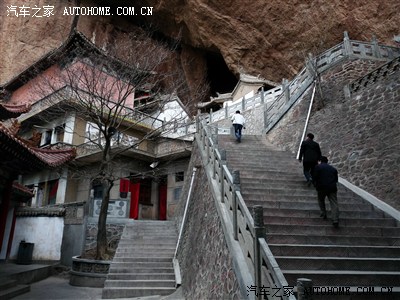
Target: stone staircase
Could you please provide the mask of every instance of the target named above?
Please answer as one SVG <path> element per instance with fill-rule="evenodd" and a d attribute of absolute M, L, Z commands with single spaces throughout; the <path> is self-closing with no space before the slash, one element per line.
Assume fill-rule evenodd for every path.
<path fill-rule="evenodd" d="M 22 294 L 27 293 L 30 291 L 30 285 L 24 284 L 18 284 L 16 280 L 9 280 L 8 278 L 4 278 L 4 280 L 1 280 L 0 285 L 0 299 L 2 300 L 11 299 L 17 296 Z"/>
<path fill-rule="evenodd" d="M 330 220 L 329 202 L 326 198 L 328 214 L 328 220 L 321 219 L 315 188 L 306 186 L 301 164 L 295 159 L 293 154 L 278 150 L 258 136 L 243 136 L 242 143 L 237 143 L 233 137 L 220 135 L 218 139 L 219 149 L 226 149 L 228 169 L 240 171 L 241 192 L 248 207 L 259 205 L 263 207 L 267 241 L 289 285 L 295 287 L 297 278 L 311 278 L 315 287 L 350 287 L 352 296 L 334 296 L 330 299 L 400 299 L 400 230 L 398 222 L 343 186 L 339 185 L 338 196 L 340 215 L 340 228 L 334 228 Z M 379 293 L 382 287 L 392 287 L 397 293 Z M 356 293 L 361 291 L 370 292 L 373 288 L 375 293 Z M 365 290 L 356 290 L 360 286 Z M 318 299 L 315 294 L 313 299 Z"/>
<path fill-rule="evenodd" d="M 102 299 L 110 299 L 140 297 L 156 295 L 167 295 L 171 294 L 176 290 L 175 283 L 175 275 L 172 261 L 174 254 L 177 241 L 177 233 L 173 221 L 150 221 L 140 220 L 126 225 L 122 235 L 115 255 L 105 282 L 102 294 Z"/>

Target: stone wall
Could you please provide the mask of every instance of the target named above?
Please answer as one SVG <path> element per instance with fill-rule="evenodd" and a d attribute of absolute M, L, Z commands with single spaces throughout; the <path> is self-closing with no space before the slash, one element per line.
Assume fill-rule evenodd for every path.
<path fill-rule="evenodd" d="M 241 111 L 245 119 L 245 129 L 242 130 L 242 134 L 245 139 L 245 135 L 260 135 L 264 133 L 264 103 L 256 108 L 245 111 Z M 220 128 L 233 129 L 231 118 L 233 116 L 228 116 L 230 117 L 213 123 L 213 125 L 217 126 Z M 233 131 L 230 132 L 233 134 Z"/>
<path fill-rule="evenodd" d="M 323 100 L 317 90 L 307 132 L 314 132 L 315 140 L 320 143 L 322 152 L 339 171 L 339 175 L 394 207 L 400 210 L 400 201 L 397 197 L 400 193 L 400 120 L 400 94 L 399 69 L 392 74 L 380 79 L 372 85 L 368 86 L 346 98 L 343 91 L 345 85 L 370 72 L 385 62 L 376 60 L 362 60 L 350 59 L 322 74 L 321 88 Z M 284 149 L 297 153 L 311 97 L 311 88 L 274 129 L 267 134 L 267 139 Z"/>
<path fill-rule="evenodd" d="M 109 222 L 106 226 L 108 245 L 109 249 L 114 252 L 116 251 L 117 247 L 125 226 L 125 223 L 113 223 Z M 97 241 L 98 223 L 88 223 L 87 225 L 86 232 L 85 253 L 89 256 L 96 252 Z"/>
<path fill-rule="evenodd" d="M 233 267 L 232 261 L 225 240 L 222 227 L 212 195 L 208 183 L 207 177 L 203 168 L 199 168 L 196 172 L 188 209 L 187 214 L 187 219 L 177 257 L 179 261 L 182 277 L 182 286 L 186 299 L 240 299 L 240 293 Z M 181 223 L 187 197 L 192 176 L 188 176 L 183 189 L 180 204 L 176 211 L 177 224 Z M 188 170 L 188 174 L 192 174 L 193 167 L 200 164 L 198 149 L 194 147 L 190 164 Z"/>

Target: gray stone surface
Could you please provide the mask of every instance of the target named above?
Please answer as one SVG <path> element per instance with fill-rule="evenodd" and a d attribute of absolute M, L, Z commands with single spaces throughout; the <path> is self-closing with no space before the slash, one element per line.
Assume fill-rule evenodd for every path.
<path fill-rule="evenodd" d="M 322 74 L 322 87 L 323 101 L 317 92 L 307 132 L 314 132 L 315 140 L 320 143 L 322 152 L 339 171 L 340 176 L 357 186 L 365 190 L 399 210 L 400 204 L 398 197 L 400 193 L 400 129 L 400 93 L 399 70 L 378 79 L 375 83 L 371 84 L 355 93 L 351 94 L 351 98 L 346 98 L 343 91 L 344 86 L 375 69 L 385 62 L 374 60 L 349 60 Z M 311 89 L 268 135 L 267 139 L 283 149 L 297 152 L 301 137 L 311 96 Z"/>
<path fill-rule="evenodd" d="M 231 258 L 225 241 L 222 229 L 215 205 L 214 199 L 212 198 L 206 175 L 203 168 L 199 168 L 196 173 L 196 179 L 193 188 L 188 211 L 188 220 L 182 238 L 178 256 L 182 277 L 182 283 L 183 293 L 186 299 L 238 299 L 240 294 L 233 267 Z M 182 195 L 181 207 L 176 211 L 182 215 L 188 192 L 190 180 L 188 180 L 184 188 Z M 198 160 L 198 151 L 196 147 L 192 154 L 192 159 L 188 169 L 190 173 Z"/>

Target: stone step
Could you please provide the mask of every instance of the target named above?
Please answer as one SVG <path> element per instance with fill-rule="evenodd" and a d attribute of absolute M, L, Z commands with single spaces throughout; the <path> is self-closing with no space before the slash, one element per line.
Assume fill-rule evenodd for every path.
<path fill-rule="evenodd" d="M 339 228 L 334 228 L 328 220 L 326 225 L 313 225 L 309 226 L 303 225 L 270 224 L 266 228 L 267 234 L 273 233 L 288 234 L 304 234 L 306 233 L 312 235 L 330 235 L 353 236 L 361 236 L 368 237 L 366 236 L 377 237 L 385 237 L 400 238 L 400 228 L 394 227 L 344 227 L 341 223 Z"/>
<path fill-rule="evenodd" d="M 134 236 L 146 238 L 157 237 L 163 238 L 161 237 L 170 238 L 176 236 L 176 231 L 159 229 L 160 230 L 154 231 L 156 230 L 132 230 L 128 233 L 124 233 L 123 237 L 127 236 L 129 237 Z"/>
<path fill-rule="evenodd" d="M 281 269 L 290 270 L 336 270 L 376 271 L 400 271 L 400 258 L 371 258 L 341 257 L 316 257 L 308 255 L 309 256 L 275 256 L 279 266 Z"/>
<path fill-rule="evenodd" d="M 145 262 L 167 262 L 171 263 L 172 259 L 171 257 L 150 257 L 146 255 L 142 255 L 144 256 L 134 257 L 114 257 L 113 262 L 118 263 L 126 263 Z"/>
<path fill-rule="evenodd" d="M 103 289 L 102 294 L 102 299 L 110 299 L 125 298 L 142 297 L 156 295 L 170 295 L 176 290 L 175 287 L 168 287 L 170 288 L 162 287 L 109 287 Z"/>
<path fill-rule="evenodd" d="M 104 286 L 105 288 L 112 287 L 144 287 L 142 288 L 151 287 L 168 287 L 175 288 L 175 280 L 169 280 L 163 279 L 153 280 L 149 279 L 143 280 L 131 280 L 126 279 L 122 280 L 108 280 L 106 281 Z"/>
<path fill-rule="evenodd" d="M 338 184 L 338 197 L 340 213 L 340 228 L 335 228 L 331 225 L 329 202 L 327 198 L 328 221 L 319 217 L 320 213 L 315 188 L 306 186 L 301 163 L 295 159 L 295 154 L 277 150 L 272 146 L 265 146 L 269 144 L 261 136 L 245 136 L 242 143 L 236 144 L 232 135 L 219 138 L 219 147 L 227 150 L 227 166 L 230 171 L 239 170 L 241 192 L 244 200 L 249 209 L 255 205 L 261 205 L 263 209 L 267 241 L 290 286 L 296 286 L 297 278 L 311 278 L 314 285 L 327 286 L 337 285 L 342 286 L 383 286 L 400 284 L 399 276 L 400 230 L 398 222 L 342 186 Z M 350 298 L 331 298 L 334 299 L 354 299 Z"/>
<path fill-rule="evenodd" d="M 166 245 L 164 248 L 164 246 L 157 249 L 152 246 L 154 245 L 137 245 L 133 247 L 126 246 L 128 247 L 122 247 L 124 246 L 117 248 L 116 254 L 117 253 L 122 253 L 120 254 L 127 253 L 131 253 L 134 251 L 136 255 L 140 253 L 156 255 L 161 255 L 161 257 L 170 255 L 170 256 L 174 254 L 175 250 L 175 247 L 169 247 L 168 249 Z"/>
<path fill-rule="evenodd" d="M 113 261 L 112 264 L 112 268 L 120 268 L 118 269 L 125 268 L 130 268 L 134 269 L 141 268 L 146 268 L 146 269 L 150 268 L 154 269 L 161 268 L 167 268 L 171 267 L 172 263 L 172 259 L 171 257 L 171 261 L 164 262 L 156 261 L 144 261 L 128 262 L 124 261 L 124 262 Z"/>
<path fill-rule="evenodd" d="M 136 236 L 127 234 L 121 237 L 121 242 L 128 243 L 154 243 L 158 241 L 160 245 L 161 244 L 172 244 L 176 243 L 176 236 L 144 236 L 146 237 L 140 236 Z"/>
<path fill-rule="evenodd" d="M 252 196 L 252 198 L 247 200 L 244 197 L 245 202 L 248 207 L 252 207 L 256 205 L 261 205 L 264 209 L 265 212 L 269 209 L 287 209 L 310 210 L 319 210 L 319 206 L 316 199 L 310 199 L 310 201 L 299 201 L 296 199 L 290 199 L 281 200 L 279 196 L 274 197 L 279 199 L 277 200 L 269 200 L 261 195 L 257 196 Z M 373 209 L 372 205 L 365 204 L 361 203 L 360 204 L 354 203 L 339 203 L 339 211 L 372 211 Z M 326 201 L 326 209 L 330 211 L 330 206 L 328 201 Z"/>
<path fill-rule="evenodd" d="M 18 280 L 14 280 L 3 279 L 0 283 L 0 299 L 4 300 L 9 299 L 11 299 L 19 295 L 21 295 L 29 292 L 30 290 L 30 285 L 22 284 L 18 284 Z"/>
<path fill-rule="evenodd" d="M 162 267 L 150 268 L 130 267 L 118 266 L 114 266 L 113 262 L 110 267 L 110 272 L 115 273 L 144 273 L 148 274 L 155 273 L 174 273 L 174 270 L 171 262 L 171 267 L 167 267 L 163 268 Z"/>
<path fill-rule="evenodd" d="M 320 213 L 319 207 L 312 210 L 310 209 L 281 208 L 272 208 L 264 209 L 263 212 L 264 218 L 271 216 L 278 216 L 290 218 L 295 217 L 301 217 L 306 218 L 315 217 L 319 217 Z M 376 210 L 360 211 L 350 211 L 352 210 L 347 211 L 340 207 L 340 218 L 355 218 L 353 219 L 362 218 L 385 218 L 385 214 L 381 211 Z M 328 209 L 327 215 L 330 219 L 331 213 Z"/>
<path fill-rule="evenodd" d="M 382 257 L 391 258 L 400 258 L 400 247 L 396 246 L 374 246 L 342 245 L 319 245 L 279 244 L 269 244 L 269 248 L 275 256 L 304 256 L 308 255 L 313 256 L 324 257 L 328 256 L 333 257 L 361 257 L 378 258 Z"/>
<path fill-rule="evenodd" d="M 107 276 L 107 281 L 108 279 L 113 280 L 175 280 L 175 274 L 173 273 L 112 273 L 110 272 Z"/>
<path fill-rule="evenodd" d="M 400 272 L 370 271 L 350 271 L 342 270 L 344 271 L 330 270 L 287 270 L 283 269 L 282 271 L 290 286 L 296 286 L 297 278 L 307 278 L 312 280 L 314 286 L 367 286 L 371 287 L 376 286 L 398 286 L 400 281 Z"/>
<path fill-rule="evenodd" d="M 371 236 L 355 236 L 333 235 L 327 235 L 323 236 L 319 235 L 303 234 L 289 234 L 283 235 L 280 233 L 270 233 L 266 235 L 266 240 L 268 244 L 296 244 L 339 245 L 352 245 L 385 246 L 396 246 L 400 244 L 400 238 L 393 237 Z"/>
<path fill-rule="evenodd" d="M 261 156 L 257 157 L 255 156 L 253 157 L 239 158 L 231 159 L 227 158 L 227 166 L 232 168 L 242 170 L 240 169 L 247 170 L 252 169 L 261 170 L 265 170 L 271 172 L 283 171 L 282 166 L 276 163 L 284 158 L 278 157 L 268 157 L 268 159 Z M 295 172 L 302 172 L 303 170 L 302 164 L 300 164 L 294 161 L 290 163 L 285 163 L 285 169 L 297 170 Z M 243 159 L 249 160 L 247 161 Z"/>
<path fill-rule="evenodd" d="M 264 224 L 268 225 L 269 224 L 304 225 L 324 225 L 327 221 L 323 219 L 317 215 L 313 217 L 291 217 L 271 215 L 272 216 L 264 216 Z M 342 227 L 355 226 L 371 226 L 392 227 L 396 227 L 396 223 L 394 219 L 378 218 L 344 218 L 340 217 L 340 224 Z"/>
<path fill-rule="evenodd" d="M 138 221 L 128 225 L 125 227 L 104 286 L 102 297 L 105 299 L 124 298 L 170 294 L 175 291 L 175 275 L 172 260 L 175 252 L 177 239 L 177 232 L 173 222 L 155 221 L 146 221 L 142 222 Z"/>
<path fill-rule="evenodd" d="M 260 201 L 277 201 L 282 200 L 300 202 L 317 202 L 318 197 L 315 191 L 306 192 L 302 193 L 299 191 L 294 190 L 292 194 L 290 191 L 277 190 L 277 192 L 269 192 L 263 193 L 262 190 L 252 191 L 245 189 L 241 189 L 241 193 L 244 199 L 247 199 L 247 201 L 251 201 L 256 199 Z M 339 204 L 346 203 L 351 204 L 364 205 L 372 208 L 373 206 L 369 203 L 365 201 L 361 201 L 356 197 L 349 195 L 338 195 L 337 197 Z M 327 197 L 325 199 L 326 203 L 330 202 Z"/>
<path fill-rule="evenodd" d="M 155 253 L 143 251 L 137 252 L 138 251 L 134 251 L 130 253 L 128 252 L 120 253 L 116 253 L 118 254 L 114 256 L 114 259 L 119 259 L 115 261 L 118 262 L 122 259 L 140 259 L 144 257 L 150 260 L 155 259 L 168 260 L 172 261 L 173 255 L 175 253 L 166 253 L 168 254 L 160 253 Z"/>

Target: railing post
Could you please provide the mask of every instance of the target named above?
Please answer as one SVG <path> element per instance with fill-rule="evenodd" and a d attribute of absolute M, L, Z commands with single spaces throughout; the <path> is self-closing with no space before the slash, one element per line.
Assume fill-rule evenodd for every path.
<path fill-rule="evenodd" d="M 297 299 L 300 300 L 310 300 L 312 299 L 313 285 L 312 280 L 305 278 L 298 278 L 297 281 Z"/>
<path fill-rule="evenodd" d="M 242 100 L 242 112 L 244 112 L 246 107 L 245 104 L 245 98 L 243 95 Z"/>
<path fill-rule="evenodd" d="M 289 103 L 290 97 L 290 92 L 289 87 L 288 80 L 284 78 L 282 81 L 282 88 L 284 93 L 285 99 L 286 104 L 288 101 Z"/>
<path fill-rule="evenodd" d="M 382 58 L 382 55 L 380 51 L 380 46 L 379 48 L 378 42 L 375 36 L 373 36 L 372 41 L 372 43 L 373 53 L 376 58 Z"/>
<path fill-rule="evenodd" d="M 349 56 L 353 54 L 353 50 L 351 44 L 348 33 L 347 31 L 344 31 L 343 48 L 343 53 L 345 56 Z"/>
<path fill-rule="evenodd" d="M 305 63 L 306 64 L 306 68 L 309 74 L 310 74 L 313 79 L 316 77 L 317 73 L 317 67 L 315 63 L 314 65 L 314 60 L 311 53 L 309 53 Z"/>
<path fill-rule="evenodd" d="M 206 129 L 204 124 L 203 122 L 201 128 L 201 133 L 202 147 L 203 151 L 206 147 Z"/>
<path fill-rule="evenodd" d="M 225 118 L 229 118 L 228 111 L 228 107 L 227 103 L 224 103 L 225 107 Z"/>
<path fill-rule="evenodd" d="M 216 128 L 216 134 L 215 132 L 213 133 L 211 138 L 212 138 L 213 143 L 212 152 L 212 159 L 213 171 L 212 178 L 215 179 L 216 175 L 216 171 L 217 159 L 215 154 L 216 148 L 217 150 L 218 140 L 218 129 L 217 127 L 213 127 L 212 130 L 215 131 Z"/>
<path fill-rule="evenodd" d="M 264 98 L 264 88 L 262 85 L 261 89 L 260 93 L 262 94 L 260 94 L 261 104 L 264 104 L 265 99 Z"/>
<path fill-rule="evenodd" d="M 263 110 L 264 116 L 264 130 L 266 130 L 268 126 L 268 110 L 267 103 L 265 103 L 264 106 L 264 112 Z"/>
<path fill-rule="evenodd" d="M 236 191 L 240 191 L 240 172 L 239 170 L 235 170 L 234 172 L 233 170 L 233 192 L 232 203 L 233 223 L 233 229 L 234 239 L 237 240 L 238 240 L 237 212 L 237 206 L 238 208 L 237 202 Z"/>
<path fill-rule="evenodd" d="M 220 153 L 221 155 L 220 169 L 221 179 L 220 177 L 221 183 L 220 181 L 221 187 L 221 202 L 224 203 L 225 194 L 224 187 L 224 175 L 225 177 L 224 169 L 224 165 L 226 165 L 226 150 L 224 149 L 222 149 Z"/>
<path fill-rule="evenodd" d="M 257 291 L 258 299 L 262 299 L 261 291 L 262 287 L 261 268 L 261 262 L 260 245 L 258 239 L 265 236 L 265 230 L 263 218 L 263 208 L 261 205 L 257 205 L 253 207 L 254 231 L 255 232 L 254 237 L 254 265 L 255 279 L 255 283 Z"/>

